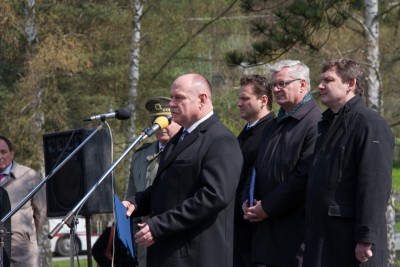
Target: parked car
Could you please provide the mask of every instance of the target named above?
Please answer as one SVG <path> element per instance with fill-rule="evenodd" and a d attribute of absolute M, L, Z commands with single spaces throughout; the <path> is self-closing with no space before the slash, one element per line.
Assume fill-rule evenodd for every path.
<path fill-rule="evenodd" d="M 62 256 L 69 256 L 71 247 L 70 242 L 71 240 L 70 229 L 67 225 L 63 225 L 62 229 L 51 239 L 51 250 L 55 255 Z M 88 250 L 87 243 L 87 237 L 86 233 L 85 218 L 80 218 L 76 228 L 75 235 L 75 240 L 74 244 L 79 254 L 80 253 Z M 51 231 L 61 222 L 62 218 L 49 218 L 49 222 L 50 230 Z M 90 241 L 91 245 L 92 246 L 98 237 L 97 233 L 92 233 Z"/>

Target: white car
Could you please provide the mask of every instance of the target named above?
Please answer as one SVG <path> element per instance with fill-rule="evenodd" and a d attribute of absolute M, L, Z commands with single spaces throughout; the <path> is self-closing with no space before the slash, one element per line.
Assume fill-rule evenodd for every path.
<path fill-rule="evenodd" d="M 51 239 L 51 250 L 55 255 L 62 256 L 70 256 L 70 247 L 71 249 L 70 242 L 71 238 L 70 233 L 70 228 L 64 224 L 60 231 Z M 79 253 L 88 250 L 87 243 L 86 229 L 85 222 L 85 218 L 80 218 L 76 228 L 75 235 L 75 247 Z M 49 218 L 49 226 L 50 226 L 49 230 L 52 231 L 62 220 L 62 218 Z M 92 247 L 98 236 L 95 232 L 91 237 L 90 241 Z"/>

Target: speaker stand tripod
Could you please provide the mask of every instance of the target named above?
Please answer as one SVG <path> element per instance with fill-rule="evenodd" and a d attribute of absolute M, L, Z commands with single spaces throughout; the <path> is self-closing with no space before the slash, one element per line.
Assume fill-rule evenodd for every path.
<path fill-rule="evenodd" d="M 145 139 L 150 135 L 154 134 L 155 130 L 151 128 L 145 128 L 142 132 L 126 150 L 122 154 L 108 169 L 99 179 L 97 183 L 93 186 L 79 202 L 61 221 L 49 234 L 47 237 L 52 238 L 60 231 L 64 224 L 70 225 L 72 220 L 76 215 L 87 200 L 91 195 L 100 185 L 123 159 L 137 144 Z M 71 267 L 73 267 L 73 258 L 71 255 Z"/>

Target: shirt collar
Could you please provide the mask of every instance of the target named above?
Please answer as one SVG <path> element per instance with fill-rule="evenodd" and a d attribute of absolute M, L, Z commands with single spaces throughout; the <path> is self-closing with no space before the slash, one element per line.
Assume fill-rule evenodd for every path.
<path fill-rule="evenodd" d="M 196 127 L 209 118 L 213 115 L 213 111 L 210 112 L 205 116 L 203 118 L 196 122 L 187 129 L 185 129 L 189 132 L 187 133 L 191 133 Z"/>
<path fill-rule="evenodd" d="M 281 107 L 278 113 L 277 117 L 277 121 L 280 122 L 284 119 L 290 116 L 291 116 L 298 110 L 306 103 L 312 99 L 312 95 L 311 92 L 308 92 L 300 102 L 290 111 L 288 113 Z"/>
<path fill-rule="evenodd" d="M 2 174 L 3 174 L 3 177 L 0 182 L 0 186 L 2 187 L 9 182 L 12 178 L 11 174 L 11 170 L 13 166 L 13 162 L 11 162 L 11 164 L 4 170 Z"/>
<path fill-rule="evenodd" d="M 165 146 L 160 143 L 162 142 L 158 142 L 158 151 L 161 151 Z"/>
<path fill-rule="evenodd" d="M 12 166 L 13 168 L 13 160 L 10 165 L 2 172 L 4 176 L 5 175 L 8 175 L 9 176 L 11 172 Z"/>
<path fill-rule="evenodd" d="M 246 130 L 247 129 L 248 129 L 256 125 L 259 121 L 259 119 L 255 121 L 251 124 L 247 124 Z"/>

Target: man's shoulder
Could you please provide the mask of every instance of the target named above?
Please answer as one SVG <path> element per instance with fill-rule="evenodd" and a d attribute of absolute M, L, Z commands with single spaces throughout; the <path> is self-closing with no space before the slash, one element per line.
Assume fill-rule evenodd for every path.
<path fill-rule="evenodd" d="M 317 124 L 322 118 L 322 113 L 321 109 L 317 106 L 315 101 L 314 99 L 310 101 L 310 105 L 308 105 L 306 111 L 304 115 L 304 118 L 307 120 L 305 121 L 309 121 L 313 124 Z"/>
<path fill-rule="evenodd" d="M 155 146 L 157 143 L 157 141 L 152 142 L 150 144 L 150 142 L 142 144 L 140 147 L 135 150 L 135 153 L 139 153 L 138 152 L 146 150 L 153 146 Z"/>
<path fill-rule="evenodd" d="M 257 127 L 263 127 L 261 128 L 265 127 L 265 125 L 272 123 L 273 123 L 275 117 L 275 113 L 273 112 L 271 112 L 262 117 L 259 121 L 255 126 L 255 127 L 259 126 Z"/>
<path fill-rule="evenodd" d="M 16 162 L 13 162 L 13 166 L 11 170 L 11 174 L 16 178 L 14 179 L 19 179 L 23 177 L 26 178 L 30 179 L 34 177 L 35 177 L 40 180 L 40 176 L 38 172 L 28 166 L 22 165 Z"/>
<path fill-rule="evenodd" d="M 14 161 L 13 164 L 13 168 L 12 166 L 11 172 L 15 173 L 15 172 L 19 173 L 23 172 L 24 173 L 28 172 L 29 173 L 38 173 L 35 170 L 27 166 L 23 165 L 20 164 Z"/>

